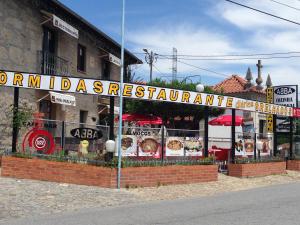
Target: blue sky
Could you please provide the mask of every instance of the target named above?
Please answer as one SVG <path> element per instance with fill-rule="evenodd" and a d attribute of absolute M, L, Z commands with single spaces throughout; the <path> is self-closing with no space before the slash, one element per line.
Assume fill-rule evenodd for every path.
<path fill-rule="evenodd" d="M 149 1 L 141 0 L 126 0 L 126 48 L 135 53 L 142 53 L 142 48 L 148 48 L 159 54 L 171 54 L 173 46 L 178 49 L 178 54 L 199 55 L 232 54 L 245 54 L 277 52 L 300 51 L 300 26 L 295 25 L 264 15 L 233 5 L 222 0 L 153 0 Z M 121 0 L 60 0 L 66 5 L 85 18 L 100 29 L 116 40 L 120 42 Z M 181 59 L 182 62 L 215 71 L 224 75 L 215 74 L 178 62 L 178 77 L 194 75 L 201 75 L 203 83 L 210 85 L 219 81 L 232 74 L 239 74 L 244 76 L 248 67 L 250 67 L 255 78 L 257 71 L 256 67 L 257 59 L 238 61 L 194 61 Z M 300 83 L 299 74 L 300 66 L 298 57 L 293 59 L 282 59 L 262 60 L 264 66 L 263 71 L 263 78 L 270 74 L 275 85 L 283 84 Z M 300 12 L 280 5 L 268 0 L 239 0 L 239 2 L 267 11 L 286 18 L 300 22 Z M 172 61 L 159 58 L 154 67 L 154 77 L 171 76 Z M 147 64 L 133 68 L 136 74 L 146 80 L 149 78 L 149 68 Z M 285 3 L 300 8 L 300 0 L 280 0 Z M 136 55 L 143 60 L 143 54 Z M 200 77 L 195 77 L 193 81 L 197 81 Z M 163 77 L 167 79 L 171 77 Z"/>

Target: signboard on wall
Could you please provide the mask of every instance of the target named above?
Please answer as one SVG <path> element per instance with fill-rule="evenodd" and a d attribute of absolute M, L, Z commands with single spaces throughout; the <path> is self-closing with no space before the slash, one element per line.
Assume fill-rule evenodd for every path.
<path fill-rule="evenodd" d="M 297 95 L 298 85 L 285 85 L 283 86 L 275 86 L 274 89 L 274 104 L 287 106 L 292 107 L 297 107 Z"/>
<path fill-rule="evenodd" d="M 63 94 L 55 92 L 51 92 L 50 90 L 49 94 L 50 92 L 50 98 L 52 103 L 61 104 L 63 105 L 76 106 L 76 100 L 74 96 L 70 95 Z"/>
<path fill-rule="evenodd" d="M 63 20 L 58 17 L 54 15 L 53 16 L 53 26 L 57 27 L 58 28 L 72 36 L 77 39 L 79 38 L 79 34 L 78 30 Z"/>
<path fill-rule="evenodd" d="M 109 61 L 114 64 L 120 67 L 121 65 L 121 60 L 117 57 L 110 53 L 109 54 Z"/>
<path fill-rule="evenodd" d="M 273 115 L 271 114 L 267 114 L 267 132 L 273 133 L 272 132 L 274 131 L 273 124 Z M 274 89 L 272 88 L 267 88 L 266 93 L 267 94 L 266 99 L 267 103 L 273 103 L 274 99 Z"/>
<path fill-rule="evenodd" d="M 298 85 L 284 85 L 282 86 L 275 86 L 274 89 L 274 104 L 286 106 L 291 107 L 297 107 L 298 99 Z M 284 116 L 277 116 L 276 123 L 276 131 L 279 132 L 290 132 L 290 121 L 288 117 Z"/>
<path fill-rule="evenodd" d="M 286 116 L 293 116 L 293 108 L 289 107 L 239 98 L 214 94 L 180 90 L 160 87 L 129 83 L 123 83 L 123 97 L 145 100 L 168 102 L 207 106 L 212 107 L 244 110 L 249 111 Z M 52 91 L 98 95 L 111 96 L 120 96 L 120 84 L 114 81 L 110 81 L 80 78 L 33 74 L 0 71 L 0 86 L 5 86 L 27 88 Z"/>

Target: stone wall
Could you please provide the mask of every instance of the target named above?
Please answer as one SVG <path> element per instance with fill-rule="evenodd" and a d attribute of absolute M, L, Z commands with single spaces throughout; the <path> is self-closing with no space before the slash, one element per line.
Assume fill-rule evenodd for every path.
<path fill-rule="evenodd" d="M 1 29 L 0 36 L 0 70 L 7 70 L 24 72 L 41 73 L 38 56 L 38 51 L 42 51 L 43 33 L 43 26 L 48 26 L 56 32 L 57 42 L 56 55 L 68 61 L 69 63 L 69 75 L 79 77 L 100 79 L 102 76 L 102 61 L 107 53 L 95 46 L 95 41 L 91 41 L 87 35 L 83 35 L 82 30 L 79 30 L 79 39 L 74 38 L 66 33 L 51 26 L 51 21 L 41 25 L 46 19 L 42 14 L 38 5 L 36 5 L 30 0 L 0 0 L 0 25 Z M 61 105 L 54 105 L 52 109 L 52 119 L 69 121 L 79 123 L 80 110 L 88 111 L 88 117 L 86 122 L 90 124 L 96 124 L 98 117 L 98 113 L 97 96 L 76 94 L 76 107 L 66 106 L 65 112 Z M 13 88 L 9 87 L 0 87 L 0 129 L 4 124 L 11 123 L 5 115 L 5 112 L 9 106 L 13 104 Z M 20 106 L 25 101 L 36 112 L 40 103 L 36 101 L 47 95 L 48 91 L 40 91 L 20 88 Z M 86 47 L 86 71 L 83 73 L 77 71 L 77 48 L 78 42 Z M 10 145 L 10 137 L 6 138 L 11 132 L 10 130 L 5 133 L 0 131 L 0 150 L 2 145 Z M 120 68 L 112 64 L 111 75 L 112 79 L 118 80 Z M 60 15 L 64 11 L 58 10 L 58 16 L 67 19 L 65 15 Z M 70 24 L 77 28 L 79 27 L 75 24 Z M 94 34 L 89 34 L 95 38 Z"/>

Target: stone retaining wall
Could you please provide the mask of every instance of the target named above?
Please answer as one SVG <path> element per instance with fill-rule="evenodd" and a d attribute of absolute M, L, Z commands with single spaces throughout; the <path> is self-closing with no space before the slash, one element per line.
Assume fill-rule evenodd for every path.
<path fill-rule="evenodd" d="M 40 180 L 87 185 L 100 186 L 100 187 L 115 188 L 117 184 L 117 170 L 112 168 L 100 167 L 82 164 L 50 161 L 38 159 L 29 159 L 4 156 L 6 157 L 2 157 L 2 176 L 9 177 Z M 144 187 L 151 186 L 175 184 L 182 184 L 203 182 L 216 181 L 218 176 L 218 169 L 217 165 L 193 165 L 185 166 L 173 165 L 175 166 L 151 167 L 136 167 L 122 168 L 122 172 L 121 187 L 141 186 Z"/>
<path fill-rule="evenodd" d="M 286 162 L 267 162 L 263 163 L 258 163 L 238 164 L 229 164 L 228 167 L 228 174 L 229 176 L 242 177 L 255 177 L 273 175 L 278 174 L 282 174 L 286 173 Z"/>

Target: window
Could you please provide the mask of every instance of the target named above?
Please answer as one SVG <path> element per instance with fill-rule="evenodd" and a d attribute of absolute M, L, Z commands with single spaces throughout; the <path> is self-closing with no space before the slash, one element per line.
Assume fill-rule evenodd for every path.
<path fill-rule="evenodd" d="M 82 124 L 87 122 L 88 111 L 80 110 L 80 116 L 79 120 L 80 124 L 80 128 L 81 127 L 85 126 Z"/>
<path fill-rule="evenodd" d="M 78 45 L 78 49 L 77 64 L 77 70 L 83 72 L 87 71 L 86 70 L 86 48 L 83 46 L 79 44 Z"/>
<path fill-rule="evenodd" d="M 39 102 L 39 112 L 44 113 L 44 118 L 47 119 L 51 119 L 51 110 L 52 106 L 51 108 L 52 105 L 50 101 L 43 99 L 43 100 Z"/>
<path fill-rule="evenodd" d="M 110 62 L 106 60 L 103 60 L 102 63 L 102 78 L 106 80 L 109 80 L 110 78 Z"/>

